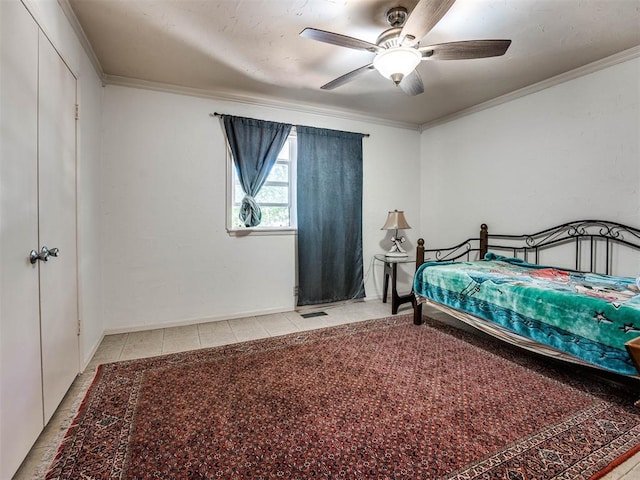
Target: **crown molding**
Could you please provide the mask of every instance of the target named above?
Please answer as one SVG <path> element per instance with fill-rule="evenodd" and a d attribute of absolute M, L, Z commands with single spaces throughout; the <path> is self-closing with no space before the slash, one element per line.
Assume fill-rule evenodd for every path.
<path fill-rule="evenodd" d="M 354 121 L 358 121 L 385 126 L 419 131 L 419 125 L 414 123 L 394 121 L 374 117 L 369 114 L 361 113 L 356 111 L 336 108 L 330 108 L 298 102 L 280 100 L 275 98 L 247 95 L 231 91 L 201 89 L 162 83 L 127 77 L 110 75 L 106 74 L 103 79 L 106 85 L 122 86 L 204 98 L 215 100 L 238 103 L 251 106 L 262 107 L 293 111 L 302 113 L 320 115 Z"/>
<path fill-rule="evenodd" d="M 577 68 L 550 78 L 506 94 L 476 105 L 425 123 L 420 126 L 420 131 L 424 131 L 439 125 L 453 121 L 480 111 L 494 107 L 543 90 L 580 77 L 599 71 L 636 58 L 640 57 L 640 46 L 636 46 L 605 58 Z"/>
<path fill-rule="evenodd" d="M 77 17 L 71 7 L 68 0 L 57 0 L 58 3 L 74 31 L 81 45 L 92 64 L 96 73 L 101 80 L 104 86 L 105 84 L 104 79 L 105 75 L 101 65 L 84 31 Z"/>
<path fill-rule="evenodd" d="M 158 91 L 162 92 L 193 96 L 254 106 L 265 107 L 333 117 L 338 118 L 418 131 L 420 124 L 381 119 L 362 112 L 344 109 L 323 107 L 305 103 L 280 100 L 272 97 L 264 97 L 249 95 L 231 91 L 217 91 L 187 87 L 114 75 L 105 74 L 103 69 L 83 29 L 68 0 L 56 0 L 69 22 L 83 48 L 90 60 L 103 86 L 110 85 L 124 86 Z M 28 3 L 32 0 L 22 0 Z"/>

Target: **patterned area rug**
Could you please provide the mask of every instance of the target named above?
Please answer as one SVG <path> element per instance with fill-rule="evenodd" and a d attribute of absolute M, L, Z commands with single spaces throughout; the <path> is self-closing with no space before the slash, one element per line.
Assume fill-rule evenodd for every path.
<path fill-rule="evenodd" d="M 507 346 L 429 321 L 421 326 L 414 326 L 409 315 L 365 322 L 215 348 L 101 366 L 46 478 L 51 479 L 342 479 L 494 479 L 525 480 L 598 478 L 614 465 L 640 450 L 640 417 L 632 405 L 634 399 L 610 386 L 578 379 Z"/>

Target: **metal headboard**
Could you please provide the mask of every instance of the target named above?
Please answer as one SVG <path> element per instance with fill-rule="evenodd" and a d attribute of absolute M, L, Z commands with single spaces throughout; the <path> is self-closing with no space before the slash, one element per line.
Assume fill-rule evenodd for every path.
<path fill-rule="evenodd" d="M 454 246 L 450 247 L 434 249 L 424 249 L 424 239 L 419 238 L 417 242 L 417 254 L 416 256 L 417 264 L 420 265 L 425 262 L 425 255 L 428 255 L 427 260 L 440 262 L 449 261 L 455 261 L 462 258 L 467 261 L 483 258 L 486 251 L 483 254 L 480 244 L 482 238 L 469 238 Z M 482 228 L 486 232 L 487 228 L 486 224 L 482 224 Z M 472 256 L 475 252 L 478 254 Z"/>
<path fill-rule="evenodd" d="M 578 271 L 598 272 L 610 275 L 614 256 L 613 247 L 617 245 L 625 246 L 632 250 L 640 252 L 640 229 L 615 222 L 599 220 L 579 220 L 560 225 L 531 234 L 514 235 L 508 234 L 489 234 L 487 224 L 482 224 L 479 238 L 470 238 L 452 247 L 440 249 L 424 249 L 424 239 L 418 239 L 416 261 L 417 265 L 424 263 L 425 254 L 430 255 L 436 261 L 446 261 L 482 259 L 488 251 L 519 258 L 531 263 L 540 263 L 541 253 L 549 249 L 565 245 L 575 245 L 574 253 L 575 259 L 574 269 Z"/>

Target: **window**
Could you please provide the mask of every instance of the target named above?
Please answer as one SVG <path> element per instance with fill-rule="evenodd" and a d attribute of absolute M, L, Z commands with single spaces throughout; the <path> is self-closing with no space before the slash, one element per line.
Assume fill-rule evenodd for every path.
<path fill-rule="evenodd" d="M 239 218 L 239 213 L 242 200 L 245 195 L 240 184 L 230 151 L 228 151 L 228 170 L 230 174 L 229 203 L 230 207 L 229 211 L 228 230 L 258 231 L 291 230 L 296 227 L 296 210 L 295 206 L 296 182 L 296 168 L 297 146 L 295 132 L 292 130 L 283 147 L 265 183 L 255 199 L 261 208 L 262 218 L 260 225 L 250 228 L 245 228 Z"/>

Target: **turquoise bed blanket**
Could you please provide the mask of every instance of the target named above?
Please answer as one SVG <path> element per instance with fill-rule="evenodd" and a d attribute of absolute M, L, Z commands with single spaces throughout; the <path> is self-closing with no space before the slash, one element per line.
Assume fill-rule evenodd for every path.
<path fill-rule="evenodd" d="M 638 375 L 636 369 L 624 346 L 626 342 L 640 335 L 640 295 L 634 279 L 568 271 L 557 268 L 530 264 L 518 259 L 502 257 L 489 253 L 482 261 L 453 263 L 449 262 L 428 262 L 419 267 L 414 279 L 414 292 L 418 295 L 498 324 L 520 335 L 565 352 L 604 369 L 627 375 Z"/>

